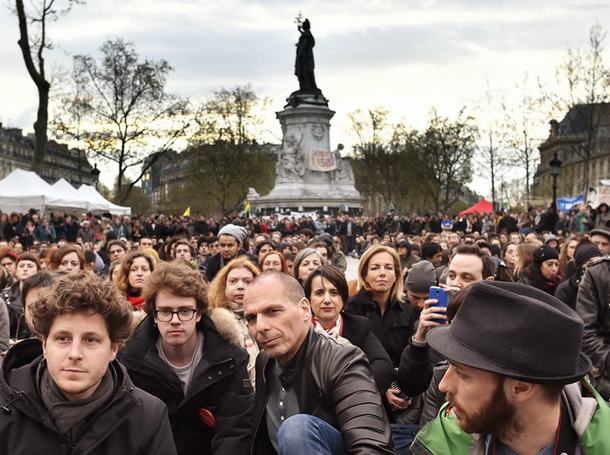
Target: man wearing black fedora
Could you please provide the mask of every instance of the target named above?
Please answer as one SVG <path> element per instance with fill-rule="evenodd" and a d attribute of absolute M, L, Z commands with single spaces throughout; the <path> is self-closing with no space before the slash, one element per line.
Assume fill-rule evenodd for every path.
<path fill-rule="evenodd" d="M 452 301 L 462 293 L 461 303 L 451 323 L 431 330 L 427 336 L 429 345 L 450 360 L 450 366 L 439 385 L 449 401 L 441 409 L 437 417 L 419 432 L 411 448 L 413 454 L 517 454 L 610 454 L 610 407 L 593 388 L 585 377 L 591 367 L 591 362 L 580 350 L 584 324 L 575 312 L 555 298 L 535 288 L 517 283 L 480 281 L 457 294 Z M 578 383 L 580 379 L 595 398 L 583 397 Z"/>

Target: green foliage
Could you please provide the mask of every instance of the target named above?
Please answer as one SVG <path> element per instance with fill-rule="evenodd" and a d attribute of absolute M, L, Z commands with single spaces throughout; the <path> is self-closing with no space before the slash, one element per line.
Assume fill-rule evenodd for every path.
<path fill-rule="evenodd" d="M 463 109 L 459 112 L 457 119 L 453 121 L 446 117 L 441 117 L 434 109 L 431 113 L 430 124 L 420 137 L 421 151 L 421 162 L 426 164 L 422 169 L 422 182 L 428 189 L 433 198 L 436 211 L 446 212 L 458 200 L 462 187 L 471 181 L 472 175 L 472 160 L 476 146 L 477 128 L 474 124 L 472 117 L 466 115 Z"/>
<path fill-rule="evenodd" d="M 204 103 L 196 118 L 199 129 L 192 139 L 188 149 L 179 155 L 188 170 L 187 188 L 192 188 L 191 201 L 193 193 L 202 197 L 195 203 L 209 209 L 204 213 L 217 213 L 224 215 L 235 213 L 243 202 L 251 186 L 263 194 L 269 192 L 274 185 L 275 173 L 273 146 L 257 143 L 256 136 L 261 133 L 262 117 L 260 113 L 269 102 L 265 99 L 258 98 L 249 85 L 230 90 L 222 89 L 216 92 L 213 98 Z"/>

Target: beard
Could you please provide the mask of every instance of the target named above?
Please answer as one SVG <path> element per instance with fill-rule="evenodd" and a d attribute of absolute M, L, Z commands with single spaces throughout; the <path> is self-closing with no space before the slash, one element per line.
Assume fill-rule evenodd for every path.
<path fill-rule="evenodd" d="M 523 428 L 515 406 L 508 402 L 503 388 L 504 378 L 501 378 L 498 382 L 489 400 L 481 405 L 477 411 L 469 414 L 465 414 L 461 406 L 450 393 L 446 394 L 447 401 L 454 406 L 460 411 L 459 416 L 458 423 L 461 429 L 470 434 L 476 433 L 484 435 L 490 434 L 495 436 L 502 440 L 510 435 L 512 437 L 519 434 Z"/>

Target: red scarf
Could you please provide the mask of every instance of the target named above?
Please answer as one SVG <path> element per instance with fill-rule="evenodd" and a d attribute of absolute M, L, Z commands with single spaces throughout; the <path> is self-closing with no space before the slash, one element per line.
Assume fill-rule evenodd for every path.
<path fill-rule="evenodd" d="M 143 297 L 139 296 L 131 296 L 126 299 L 131 303 L 134 311 L 137 310 L 142 310 L 145 300 Z"/>

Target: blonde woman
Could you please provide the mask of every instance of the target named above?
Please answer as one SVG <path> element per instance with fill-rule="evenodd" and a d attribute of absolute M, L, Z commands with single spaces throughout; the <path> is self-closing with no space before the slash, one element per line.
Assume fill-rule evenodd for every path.
<path fill-rule="evenodd" d="M 348 300 L 346 312 L 352 314 L 367 317 L 371 325 L 372 332 L 381 342 L 390 358 L 395 369 L 399 367 L 401 354 L 414 333 L 415 314 L 411 306 L 403 302 L 403 280 L 399 255 L 394 248 L 383 245 L 376 245 L 367 249 L 360 260 L 358 268 L 358 293 Z M 401 412 L 409 406 L 410 402 L 399 397 L 401 391 L 397 389 L 388 389 L 386 397 L 392 409 L 397 412 Z"/>

